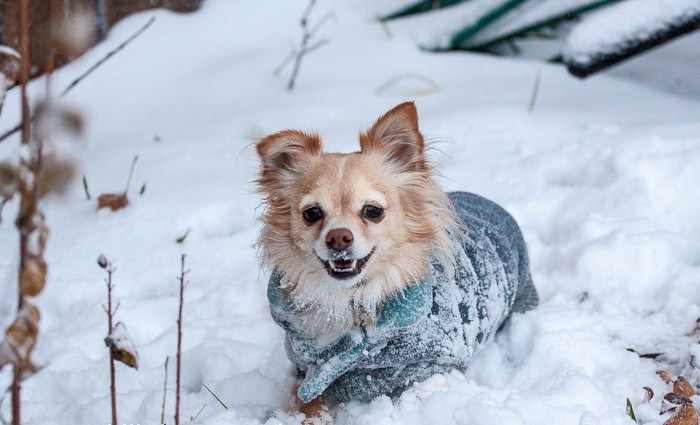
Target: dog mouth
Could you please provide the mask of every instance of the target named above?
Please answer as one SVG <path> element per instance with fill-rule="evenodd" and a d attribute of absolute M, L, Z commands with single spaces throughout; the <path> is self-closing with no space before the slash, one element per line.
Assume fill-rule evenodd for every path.
<path fill-rule="evenodd" d="M 374 247 L 365 257 L 358 259 L 349 257 L 344 251 L 333 254 L 333 259 L 327 261 L 319 258 L 327 272 L 332 277 L 341 280 L 350 279 L 360 274 L 363 270 L 372 255 L 375 251 Z"/>

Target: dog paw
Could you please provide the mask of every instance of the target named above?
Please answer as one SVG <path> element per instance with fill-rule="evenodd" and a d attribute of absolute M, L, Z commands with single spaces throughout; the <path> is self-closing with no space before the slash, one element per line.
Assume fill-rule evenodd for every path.
<path fill-rule="evenodd" d="M 328 408 L 319 397 L 308 403 L 303 403 L 297 399 L 298 408 L 300 413 L 304 414 L 305 418 L 301 422 L 302 425 L 326 425 L 334 423 Z"/>

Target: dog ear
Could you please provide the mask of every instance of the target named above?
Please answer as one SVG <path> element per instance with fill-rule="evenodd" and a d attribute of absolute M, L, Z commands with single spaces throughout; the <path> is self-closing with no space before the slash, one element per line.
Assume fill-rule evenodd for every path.
<path fill-rule="evenodd" d="M 378 151 L 386 155 L 386 161 L 398 165 L 402 170 L 411 171 L 425 170 L 426 166 L 424 151 L 424 140 L 418 128 L 418 119 L 416 107 L 413 102 L 405 102 L 395 107 L 380 117 L 374 125 L 365 133 L 360 135 L 360 144 L 362 153 Z"/>
<path fill-rule="evenodd" d="M 309 134 L 294 130 L 284 130 L 266 137 L 257 142 L 256 149 L 261 161 L 260 174 L 257 182 L 261 190 L 268 193 L 278 190 L 283 190 L 293 184 L 302 169 L 307 163 L 309 159 L 320 155 L 322 148 L 321 140 L 317 134 Z"/>

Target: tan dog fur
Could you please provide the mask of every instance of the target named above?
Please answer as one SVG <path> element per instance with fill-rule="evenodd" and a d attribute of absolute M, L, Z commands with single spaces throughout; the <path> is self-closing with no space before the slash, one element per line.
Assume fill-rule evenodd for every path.
<path fill-rule="evenodd" d="M 436 256 L 448 269 L 453 262 L 447 234 L 457 234 L 458 221 L 447 197 L 434 181 L 435 173 L 425 154 L 426 144 L 418 128 L 418 119 L 415 105 L 411 102 L 398 105 L 385 114 L 366 132 L 359 135 L 360 151 L 348 154 L 324 153 L 319 135 L 287 129 L 264 138 L 255 145 L 262 164 L 257 182 L 266 207 L 262 217 L 263 226 L 258 243 L 262 262 L 283 275 L 282 286 L 301 315 L 302 323 L 296 324 L 307 338 L 322 346 L 353 327 L 367 326 L 376 319 L 379 308 L 387 298 L 424 275 L 431 256 Z M 370 257 L 355 277 L 339 280 L 323 264 L 334 266 L 333 258 L 347 255 L 351 259 Z M 348 229 L 354 237 L 349 253 L 332 252 L 326 247 L 329 233 L 332 229 Z M 313 224 L 304 220 L 304 210 L 315 207 L 323 212 L 323 218 Z M 367 205 L 384 210 L 380 220 L 370 220 L 363 214 Z"/>

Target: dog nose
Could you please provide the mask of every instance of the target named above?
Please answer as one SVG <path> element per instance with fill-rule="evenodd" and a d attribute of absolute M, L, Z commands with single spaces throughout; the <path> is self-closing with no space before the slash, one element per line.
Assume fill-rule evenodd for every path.
<path fill-rule="evenodd" d="M 345 250 L 352 244 L 353 240 L 353 234 L 349 229 L 341 228 L 339 229 L 334 229 L 329 231 L 326 236 L 326 244 L 329 248 L 337 251 L 341 251 Z"/>

